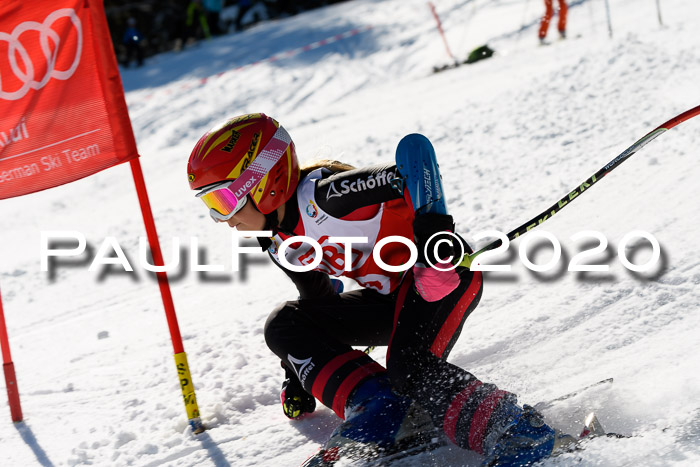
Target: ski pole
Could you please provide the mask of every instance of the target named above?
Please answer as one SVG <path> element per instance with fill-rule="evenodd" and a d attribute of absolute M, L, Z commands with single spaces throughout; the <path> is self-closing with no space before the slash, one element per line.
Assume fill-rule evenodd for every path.
<path fill-rule="evenodd" d="M 657 14 L 659 23 L 663 28 L 663 23 L 662 18 L 660 4 L 660 0 L 656 0 Z"/>
<path fill-rule="evenodd" d="M 542 411 L 552 406 L 557 402 L 563 401 L 579 395 L 580 394 L 593 388 L 607 384 L 612 384 L 615 378 L 611 377 L 588 385 L 571 392 L 546 401 L 541 402 L 536 404 L 535 407 L 538 411 Z"/>
<path fill-rule="evenodd" d="M 683 122 L 700 114 L 700 105 L 684 112 L 661 125 L 644 136 L 599 170 L 549 208 L 527 222 L 507 234 L 508 240 L 513 240 L 526 233 L 544 222 L 555 214 L 613 170 L 643 147 L 661 134 Z M 470 267 L 475 257 L 487 251 L 497 248 L 503 243 L 498 238 L 472 254 L 465 254 L 458 266 Z"/>
<path fill-rule="evenodd" d="M 605 5 L 609 35 L 611 39 L 613 37 L 613 33 L 611 20 L 610 9 L 609 5 L 608 0 L 605 0 Z"/>

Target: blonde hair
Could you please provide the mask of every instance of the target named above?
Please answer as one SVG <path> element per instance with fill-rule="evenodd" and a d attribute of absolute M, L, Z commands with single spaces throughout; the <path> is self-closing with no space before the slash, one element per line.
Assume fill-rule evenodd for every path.
<path fill-rule="evenodd" d="M 355 169 L 355 167 L 349 164 L 342 162 L 330 159 L 320 159 L 316 160 L 310 161 L 301 166 L 301 178 L 303 178 L 313 171 L 320 168 L 324 168 L 329 170 L 335 173 L 347 171 Z"/>

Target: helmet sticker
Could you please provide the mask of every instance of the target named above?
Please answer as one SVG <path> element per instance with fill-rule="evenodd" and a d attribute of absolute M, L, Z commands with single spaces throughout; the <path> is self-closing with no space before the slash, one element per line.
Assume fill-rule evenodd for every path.
<path fill-rule="evenodd" d="M 230 153 L 239 139 L 241 135 L 238 131 L 232 130 L 230 139 L 229 140 L 227 144 L 220 150 Z"/>
<path fill-rule="evenodd" d="M 259 147 L 261 132 L 255 132 L 252 139 L 244 164 L 244 170 L 248 166 L 253 158 L 257 152 Z"/>

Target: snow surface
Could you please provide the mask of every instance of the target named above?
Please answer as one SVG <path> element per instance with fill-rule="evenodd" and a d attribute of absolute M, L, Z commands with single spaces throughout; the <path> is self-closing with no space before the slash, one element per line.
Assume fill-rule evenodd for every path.
<path fill-rule="evenodd" d="M 432 68 L 450 62 L 429 9 L 423 0 L 356 0 L 253 27 L 244 33 L 218 38 L 182 52 L 153 57 L 141 70 L 123 70 L 124 86 L 157 225 L 167 262 L 176 237 L 181 239 L 186 262 L 189 238 L 196 236 L 209 264 L 225 264 L 226 273 L 196 273 L 183 266 L 171 274 L 172 291 L 203 419 L 209 430 L 198 437 L 190 433 L 181 399 L 166 323 L 156 281 L 138 265 L 138 238 L 145 234 L 127 164 L 65 186 L 1 202 L 3 241 L 0 245 L 0 284 L 26 421 L 12 425 L 7 403 L 0 405 L 0 465 L 138 465 L 295 466 L 316 450 L 339 420 L 325 407 L 299 422 L 289 422 L 277 402 L 282 375 L 277 358 L 265 346 L 261 327 L 275 304 L 297 296 L 292 284 L 264 258 L 251 257 L 240 274 L 230 272 L 230 230 L 213 222 L 187 187 L 185 168 L 190 149 L 205 130 L 226 117 L 260 110 L 277 118 L 294 137 L 301 160 L 332 156 L 359 166 L 392 160 L 397 141 L 405 134 L 418 131 L 432 139 L 440 161 L 449 207 L 467 239 L 483 229 L 509 231 L 544 210 L 657 125 L 700 103 L 697 72 L 700 65 L 700 1 L 661 0 L 663 27 L 659 24 L 654 0 L 611 0 L 613 37 L 609 38 L 603 0 L 570 1 L 569 38 L 541 48 L 536 39 L 537 19 L 544 7 L 537 1 L 438 0 L 436 4 L 453 53 L 461 57 L 485 42 L 498 52 L 489 60 L 433 75 Z M 511 273 L 488 273 L 480 306 L 469 319 L 449 360 L 534 405 L 610 376 L 616 380 L 556 405 L 546 414 L 560 427 L 576 432 L 586 411 L 596 409 L 606 429 L 635 436 L 628 439 L 595 439 L 581 452 L 546 461 L 545 465 L 700 465 L 700 248 L 698 244 L 700 117 L 660 136 L 541 228 L 557 236 L 565 251 L 555 272 L 532 274 L 517 257 L 519 239 L 500 260 L 514 267 Z M 90 257 L 60 263 L 51 274 L 40 270 L 40 232 L 73 229 L 84 233 L 94 254 L 108 235 L 116 238 L 137 271 L 125 274 L 117 267 L 89 273 Z M 631 274 L 616 256 L 623 235 L 639 229 L 652 233 L 663 247 L 659 266 L 649 273 Z M 583 230 L 600 230 L 610 242 L 606 251 L 592 260 L 610 265 L 610 272 L 568 273 L 565 264 L 587 243 L 570 237 Z M 454 448 L 440 448 L 433 457 L 422 456 L 398 465 L 479 465 L 479 456 Z M 281 60 L 240 67 L 366 25 L 370 30 Z M 541 265 L 551 258 L 551 248 L 532 248 L 531 258 Z M 650 248 L 640 247 L 627 255 L 640 265 L 650 257 Z M 383 348 L 371 354 L 383 362 Z"/>

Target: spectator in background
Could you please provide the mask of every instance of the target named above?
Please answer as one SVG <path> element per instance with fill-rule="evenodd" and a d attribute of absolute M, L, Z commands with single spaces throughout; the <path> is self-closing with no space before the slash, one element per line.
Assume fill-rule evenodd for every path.
<path fill-rule="evenodd" d="M 221 30 L 220 25 L 220 17 L 221 11 L 223 7 L 223 0 L 203 0 L 203 4 L 207 21 L 211 34 L 215 36 L 221 35 L 223 31 Z"/>
<path fill-rule="evenodd" d="M 238 0 L 238 12 L 235 21 L 235 27 L 236 31 L 242 31 L 242 19 L 245 14 L 252 6 L 252 0 Z"/>
<path fill-rule="evenodd" d="M 187 37 L 185 43 L 191 39 L 212 38 L 203 6 L 201 0 L 192 0 L 187 7 L 186 16 L 186 25 Z"/>
<path fill-rule="evenodd" d="M 546 10 L 544 15 L 541 20 L 539 31 L 539 39 L 541 44 L 544 44 L 550 22 L 553 15 L 553 0 L 544 0 Z M 558 29 L 560 36 L 562 39 L 566 38 L 566 21 L 568 8 L 566 0 L 558 0 L 559 8 L 558 14 L 559 18 L 558 23 Z"/>
<path fill-rule="evenodd" d="M 136 58 L 137 66 L 142 66 L 143 62 L 143 48 L 142 46 L 143 36 L 140 31 L 136 27 L 136 19 L 130 16 L 127 21 L 127 28 L 124 33 L 122 42 L 126 48 L 126 53 L 125 62 L 122 64 L 126 67 L 129 67 L 132 60 Z"/>

